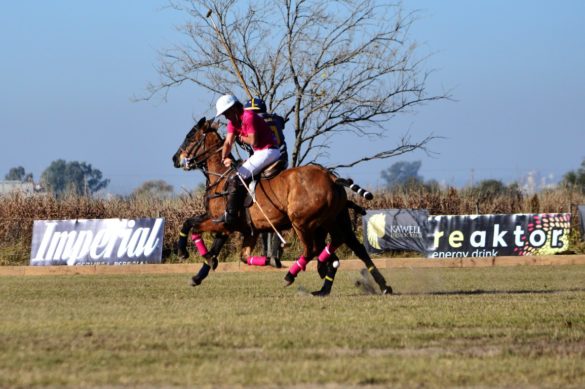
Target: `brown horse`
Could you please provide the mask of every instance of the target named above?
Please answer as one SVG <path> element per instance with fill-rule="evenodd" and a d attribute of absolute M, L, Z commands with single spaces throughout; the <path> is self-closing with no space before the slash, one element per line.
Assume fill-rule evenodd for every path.
<path fill-rule="evenodd" d="M 319 254 L 319 274 L 326 279 L 324 287 L 314 294 L 325 295 L 329 293 L 336 269 L 331 265 L 336 258 L 333 251 L 345 243 L 363 261 L 384 294 L 393 292 L 371 260 L 364 247 L 357 239 L 351 225 L 348 208 L 361 209 L 347 198 L 344 186 L 350 186 L 351 181 L 339 179 L 323 167 L 312 165 L 288 169 L 272 178 L 260 180 L 255 188 L 255 199 L 257 203 L 241 213 L 237 224 L 228 230 L 223 223 L 216 222 L 225 211 L 227 194 L 225 190 L 227 179 L 234 171 L 221 163 L 221 151 L 224 140 L 217 131 L 218 125 L 203 118 L 190 131 L 179 149 L 173 156 L 174 166 L 186 170 L 201 169 L 206 178 L 205 205 L 207 213 L 189 219 L 184 223 L 179 244 L 180 253 L 186 255 L 186 236 L 191 230 L 200 253 L 209 260 L 193 279 L 193 285 L 198 285 L 217 264 L 216 257 L 230 232 L 239 231 L 243 236 L 241 259 L 245 263 L 255 245 L 259 232 L 272 230 L 271 224 L 279 230 L 293 228 L 303 246 L 303 254 L 291 267 L 285 277 L 286 285 L 292 284 L 299 271 L 304 270 L 307 262 Z M 199 234 L 205 232 L 216 233 L 212 249 L 207 251 Z M 328 233 L 331 240 L 329 245 L 324 244 Z M 357 185 L 351 185 L 354 190 L 358 189 Z"/>

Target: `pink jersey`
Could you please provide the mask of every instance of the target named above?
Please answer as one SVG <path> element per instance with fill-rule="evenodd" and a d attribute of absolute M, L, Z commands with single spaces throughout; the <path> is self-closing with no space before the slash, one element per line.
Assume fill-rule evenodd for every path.
<path fill-rule="evenodd" d="M 255 134 L 256 145 L 252 147 L 254 151 L 270 148 L 277 148 L 276 140 L 272 131 L 262 117 L 250 110 L 244 110 L 241 120 L 242 122 L 241 127 L 235 127 L 230 120 L 228 122 L 227 129 L 227 133 L 233 133 L 237 136 L 242 135 L 247 136 L 253 133 Z"/>

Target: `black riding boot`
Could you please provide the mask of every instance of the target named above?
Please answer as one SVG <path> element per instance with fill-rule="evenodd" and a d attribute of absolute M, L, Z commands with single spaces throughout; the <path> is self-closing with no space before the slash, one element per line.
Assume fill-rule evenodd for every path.
<path fill-rule="evenodd" d="M 227 228 L 233 228 L 238 219 L 238 216 L 243 200 L 245 192 L 245 189 L 239 177 L 235 174 L 228 178 L 226 213 L 217 221 L 219 222 L 223 222 Z"/>

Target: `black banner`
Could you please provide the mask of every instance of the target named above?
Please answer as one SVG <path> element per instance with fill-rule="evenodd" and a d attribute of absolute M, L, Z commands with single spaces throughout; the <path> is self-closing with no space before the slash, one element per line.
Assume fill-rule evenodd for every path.
<path fill-rule="evenodd" d="M 426 244 L 428 212 L 424 210 L 396 209 L 380 209 L 382 210 L 367 211 L 367 214 L 362 218 L 363 224 L 364 244 L 369 253 L 379 253 L 390 250 L 398 250 L 417 251 L 422 253 L 426 252 L 427 242 Z"/>
<path fill-rule="evenodd" d="M 568 249 L 571 220 L 571 215 L 567 213 L 555 214 L 467 215 L 434 216 L 429 219 L 429 228 L 427 257 L 433 258 L 508 256 L 543 255 L 559 253 Z"/>
<path fill-rule="evenodd" d="M 113 265 L 128 264 L 161 263 L 162 255 L 164 219 L 111 219 L 40 221 L 34 221 L 30 265 L 42 266 L 47 265 L 91 265 L 102 264 Z"/>

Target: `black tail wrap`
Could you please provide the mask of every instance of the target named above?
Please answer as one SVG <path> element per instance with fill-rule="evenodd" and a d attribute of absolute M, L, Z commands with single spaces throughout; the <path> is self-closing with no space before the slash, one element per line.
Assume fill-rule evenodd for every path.
<path fill-rule="evenodd" d="M 373 194 L 370 192 L 362 188 L 359 185 L 355 184 L 351 184 L 349 188 L 368 200 L 374 199 L 373 198 Z"/>

